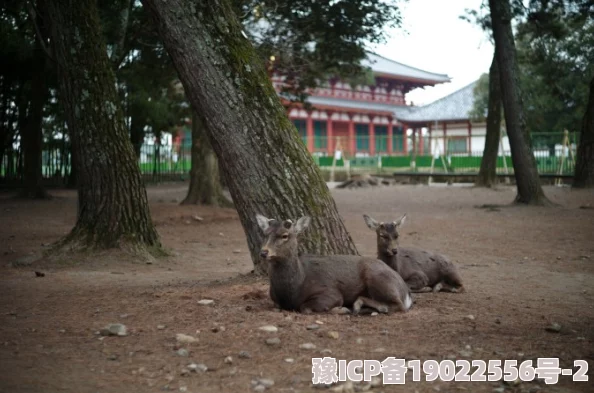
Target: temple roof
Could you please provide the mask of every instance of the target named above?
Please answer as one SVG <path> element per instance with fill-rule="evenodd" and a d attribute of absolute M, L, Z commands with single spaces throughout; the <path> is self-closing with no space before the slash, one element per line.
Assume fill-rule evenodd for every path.
<path fill-rule="evenodd" d="M 370 67 L 373 72 L 396 77 L 402 77 L 422 81 L 437 83 L 450 82 L 450 77 L 445 74 L 439 74 L 426 71 L 403 64 L 376 54 L 372 52 L 367 52 L 367 58 L 362 61 L 362 66 Z"/>
<path fill-rule="evenodd" d="M 435 121 L 468 120 L 474 104 L 474 88 L 477 82 L 476 81 L 444 97 L 424 106 L 416 107 L 393 107 L 397 119 L 406 122 L 428 122 Z"/>

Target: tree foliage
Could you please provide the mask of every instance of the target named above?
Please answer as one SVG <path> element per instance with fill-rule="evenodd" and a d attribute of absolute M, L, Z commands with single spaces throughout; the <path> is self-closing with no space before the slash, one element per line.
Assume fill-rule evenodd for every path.
<path fill-rule="evenodd" d="M 588 82 L 594 73 L 594 5 L 591 0 L 531 0 L 525 5 L 520 1 L 511 1 L 515 24 L 515 38 L 527 127 L 530 133 L 558 133 L 564 130 L 579 131 L 586 107 L 588 92 Z M 482 75 L 475 90 L 475 105 L 471 115 L 476 118 L 486 113 L 488 100 L 488 85 L 486 77 Z M 484 5 L 478 10 L 467 10 L 467 14 L 463 18 L 479 25 L 491 35 L 490 15 Z M 559 143 L 556 139 L 549 144 Z"/>
<path fill-rule="evenodd" d="M 267 64 L 269 72 L 275 72 L 285 77 L 285 90 L 293 95 L 298 100 L 304 100 L 306 88 L 317 86 L 319 82 L 330 77 L 339 77 L 355 84 L 369 82 L 371 74 L 361 64 L 361 60 L 365 57 L 368 44 L 380 43 L 384 41 L 386 28 L 401 25 L 401 18 L 397 0 L 354 0 L 332 1 L 304 0 L 233 0 L 234 7 L 259 54 Z"/>

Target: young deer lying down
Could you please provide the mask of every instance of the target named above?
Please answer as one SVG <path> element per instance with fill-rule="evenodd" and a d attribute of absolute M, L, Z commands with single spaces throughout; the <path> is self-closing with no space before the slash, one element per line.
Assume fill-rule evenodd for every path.
<path fill-rule="evenodd" d="M 351 255 L 317 256 L 298 256 L 298 235 L 306 229 L 311 221 L 309 217 L 302 217 L 294 224 L 291 220 L 280 221 L 257 215 L 257 221 L 266 236 L 261 252 L 261 257 L 267 261 L 270 284 L 270 297 L 282 309 L 299 311 L 304 313 L 319 312 L 341 312 L 348 311 L 343 307 L 353 307 L 353 313 L 358 314 L 363 306 L 372 308 L 386 314 L 389 310 L 406 312 L 413 304 L 409 288 L 397 273 L 377 259 Z"/>
<path fill-rule="evenodd" d="M 379 222 L 364 214 L 365 221 L 368 227 L 377 233 L 378 258 L 400 274 L 410 288 L 412 292 L 438 292 L 442 290 L 452 292 L 463 292 L 464 288 L 456 266 L 446 257 L 442 255 L 419 249 L 398 246 L 399 229 L 406 220 L 406 214 L 397 220 L 389 223 Z"/>

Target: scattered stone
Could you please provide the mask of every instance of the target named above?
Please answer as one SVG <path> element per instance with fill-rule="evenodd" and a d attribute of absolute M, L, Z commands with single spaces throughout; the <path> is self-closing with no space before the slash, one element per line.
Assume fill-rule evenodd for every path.
<path fill-rule="evenodd" d="M 179 391 L 184 392 L 188 391 L 187 390 L 187 386 L 180 386 L 179 389 Z"/>
<path fill-rule="evenodd" d="M 373 350 L 371 351 L 373 352 L 377 352 L 375 353 L 379 352 L 382 353 L 380 352 L 385 352 L 385 348 L 381 347 L 380 347 L 378 348 L 377 348 Z"/>
<path fill-rule="evenodd" d="M 549 332 L 558 333 L 561 331 L 561 325 L 557 323 L 552 323 L 552 324 L 546 327 L 545 330 Z"/>
<path fill-rule="evenodd" d="M 382 386 L 383 382 L 382 377 L 377 376 L 373 376 L 371 379 L 371 383 L 370 384 L 372 388 Z"/>
<path fill-rule="evenodd" d="M 197 303 L 201 305 L 210 305 L 214 304 L 214 300 L 210 299 L 202 299 L 197 302 Z"/>
<path fill-rule="evenodd" d="M 584 341 L 585 339 L 585 337 L 580 337 L 582 336 L 575 338 L 579 341 Z"/>
<path fill-rule="evenodd" d="M 473 321 L 475 320 L 475 316 L 471 314 L 468 315 L 463 318 Z"/>
<path fill-rule="evenodd" d="M 372 311 L 371 316 L 377 316 L 378 314 L 378 312 L 373 312 Z"/>
<path fill-rule="evenodd" d="M 157 325 L 157 329 L 160 330 L 164 330 L 166 327 L 166 325 Z"/>
<path fill-rule="evenodd" d="M 518 378 L 512 381 L 504 381 L 504 384 L 511 386 L 517 386 L 521 384 L 522 382 L 522 380 Z"/>
<path fill-rule="evenodd" d="M 459 354 L 463 357 L 468 358 L 472 356 L 472 353 L 469 351 L 461 350 L 463 351 L 459 351 Z"/>
<path fill-rule="evenodd" d="M 251 354 L 249 352 L 245 351 L 240 351 L 238 356 L 240 357 L 238 358 L 249 359 L 251 358 Z"/>
<path fill-rule="evenodd" d="M 258 392 L 262 392 L 266 390 L 266 387 L 263 385 L 257 385 L 254 387 L 254 391 Z"/>
<path fill-rule="evenodd" d="M 63 334 L 67 332 L 66 331 L 65 329 L 60 329 L 58 332 Z"/>
<path fill-rule="evenodd" d="M 187 368 L 188 369 L 193 372 L 205 372 L 209 369 L 208 368 L 205 364 L 200 364 L 192 363 L 188 365 Z"/>
<path fill-rule="evenodd" d="M 235 254 L 237 254 L 241 253 L 241 250 L 237 249 L 235 250 L 233 250 L 234 255 Z"/>
<path fill-rule="evenodd" d="M 322 325 L 324 324 L 324 322 L 317 320 L 316 319 L 315 324 Z"/>
<path fill-rule="evenodd" d="M 338 339 L 339 337 L 339 333 L 335 331 L 329 331 L 327 334 L 328 337 L 334 339 Z"/>
<path fill-rule="evenodd" d="M 330 388 L 330 391 L 334 392 L 345 393 L 351 393 L 355 392 L 354 386 L 352 382 L 351 381 L 347 381 L 347 382 L 341 384 Z"/>
<path fill-rule="evenodd" d="M 315 349 L 316 347 L 317 346 L 312 343 L 306 343 L 299 345 L 299 347 L 300 349 L 311 350 Z"/>
<path fill-rule="evenodd" d="M 271 325 L 267 325 L 265 326 L 259 327 L 258 329 L 265 332 L 274 333 L 278 331 L 278 328 L 275 326 Z"/>
<path fill-rule="evenodd" d="M 331 315 L 332 314 L 339 315 L 343 315 L 350 314 L 351 312 L 348 308 L 344 307 L 336 307 L 330 310 Z"/>
<path fill-rule="evenodd" d="M 108 360 L 114 361 L 118 359 L 118 355 L 116 354 L 112 354 L 108 356 Z"/>
<path fill-rule="evenodd" d="M 505 389 L 504 387 L 496 387 L 498 388 L 494 388 L 493 391 L 495 393 L 504 393 Z"/>
<path fill-rule="evenodd" d="M 320 328 L 319 324 L 311 324 L 313 325 L 309 325 L 305 328 L 308 330 L 316 330 Z"/>
<path fill-rule="evenodd" d="M 192 217 L 195 221 L 199 221 L 200 222 L 204 220 L 202 217 L 195 215 Z"/>
<path fill-rule="evenodd" d="M 211 330 L 213 333 L 222 332 L 226 330 L 227 329 L 223 326 L 216 326 L 212 328 L 211 329 Z"/>
<path fill-rule="evenodd" d="M 284 361 L 288 363 L 294 363 L 294 359 L 292 358 L 285 358 Z"/>
<path fill-rule="evenodd" d="M 176 336 L 176 338 L 177 342 L 190 344 L 195 343 L 197 343 L 199 340 L 196 338 L 192 336 L 180 333 L 179 332 Z"/>
<path fill-rule="evenodd" d="M 184 368 L 180 371 L 180 375 L 182 376 L 186 376 L 190 374 L 190 370 L 186 369 L 188 368 Z"/>
<path fill-rule="evenodd" d="M 281 341 L 279 338 L 275 337 L 276 338 L 270 338 L 265 341 L 267 345 L 274 346 L 280 345 Z"/>
<path fill-rule="evenodd" d="M 181 357 L 188 357 L 189 355 L 189 354 L 188 350 L 184 349 L 185 348 L 181 348 L 176 351 L 176 354 Z"/>
<path fill-rule="evenodd" d="M 259 379 L 258 382 L 259 384 L 264 386 L 267 388 L 272 387 L 274 384 L 274 380 L 270 379 L 262 378 L 264 379 Z"/>
<path fill-rule="evenodd" d="M 465 347 L 466 350 L 471 350 L 471 346 L 467 344 Z"/>
<path fill-rule="evenodd" d="M 231 356 L 227 356 L 224 360 L 224 363 L 227 364 L 232 364 L 233 362 L 233 358 Z"/>
<path fill-rule="evenodd" d="M 364 342 L 363 338 L 360 338 L 360 337 L 356 339 L 356 343 L 359 344 L 363 344 Z"/>
<path fill-rule="evenodd" d="M 127 329 L 125 325 L 117 323 L 113 324 L 110 324 L 100 330 L 100 334 L 103 336 L 126 336 L 127 334 Z"/>
<path fill-rule="evenodd" d="M 328 355 L 332 353 L 332 350 L 331 349 L 327 349 L 327 348 L 322 350 L 319 352 L 323 355 Z"/>

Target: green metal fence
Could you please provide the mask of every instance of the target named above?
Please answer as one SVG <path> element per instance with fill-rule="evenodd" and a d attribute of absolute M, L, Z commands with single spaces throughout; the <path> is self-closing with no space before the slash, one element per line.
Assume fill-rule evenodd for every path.
<path fill-rule="evenodd" d="M 478 173 L 482 158 L 484 139 L 453 136 L 445 138 L 424 136 L 414 139 L 410 136 L 394 135 L 391 139 L 382 130 L 375 138 L 359 135 L 352 141 L 345 137 L 328 138 L 323 136 L 316 136 L 313 142 L 313 158 L 323 171 L 334 167 L 338 170 L 357 170 L 380 174 L 388 174 L 396 172 L 411 172 L 458 173 L 473 174 Z M 141 147 L 139 153 L 139 167 L 146 182 L 156 182 L 187 179 L 191 166 L 191 145 L 188 143 L 180 145 L 166 145 L 146 144 Z M 564 147 L 564 133 L 544 134 L 531 134 L 534 153 L 539 173 L 573 175 L 578 134 L 570 133 Z M 72 161 L 69 144 L 59 140 L 44 143 L 43 154 L 43 176 L 46 181 L 57 185 L 66 184 L 72 170 Z M 18 184 L 22 181 L 23 157 L 19 148 L 0 152 L 0 183 Z M 508 145 L 504 136 L 497 164 L 497 172 L 513 174 L 513 166 Z M 335 151 L 336 147 L 341 147 L 341 157 L 335 160 Z M 307 136 L 302 136 L 304 144 L 308 145 Z M 449 143 L 450 139 L 456 143 Z"/>

